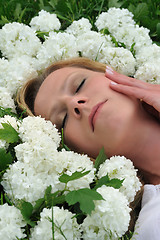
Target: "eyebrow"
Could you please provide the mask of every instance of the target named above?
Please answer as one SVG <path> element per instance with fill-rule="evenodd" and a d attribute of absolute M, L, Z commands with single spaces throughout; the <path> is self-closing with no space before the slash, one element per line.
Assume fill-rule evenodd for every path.
<path fill-rule="evenodd" d="M 75 75 L 73 74 L 77 73 L 77 71 L 73 71 L 75 72 L 71 72 L 70 75 L 69 73 L 64 82 L 64 83 L 60 89 L 60 91 L 61 91 L 65 90 L 72 75 Z"/>

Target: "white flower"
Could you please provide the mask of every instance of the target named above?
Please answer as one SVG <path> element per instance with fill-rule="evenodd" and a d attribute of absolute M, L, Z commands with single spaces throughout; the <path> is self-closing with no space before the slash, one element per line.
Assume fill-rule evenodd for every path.
<path fill-rule="evenodd" d="M 160 84 L 160 67 L 159 69 L 160 63 L 160 59 L 156 59 L 151 61 L 149 60 L 143 64 L 139 66 L 134 76 L 135 78 L 148 82 L 156 84 Z"/>
<path fill-rule="evenodd" d="M 37 14 L 39 15 L 31 19 L 30 24 L 31 28 L 32 28 L 37 31 L 48 32 L 55 30 L 59 30 L 61 26 L 61 24 L 59 20 L 56 15 L 57 14 L 49 14 L 51 13 L 44 11 L 46 10 L 42 10 Z"/>
<path fill-rule="evenodd" d="M 71 181 L 67 183 L 67 188 L 72 191 L 72 190 L 76 190 L 82 188 L 89 188 L 89 185 L 92 181 L 93 183 L 94 175 L 94 171 L 95 171 L 93 163 L 87 155 L 83 155 L 76 153 L 75 153 L 72 151 L 67 151 L 63 150 L 59 155 L 59 162 L 61 162 L 61 167 L 63 167 L 63 169 L 61 169 L 62 172 L 68 175 L 70 175 L 76 171 L 80 172 L 80 171 L 84 170 L 85 171 L 90 171 L 88 174 L 76 180 Z M 60 166 L 59 167 L 60 169 Z"/>
<path fill-rule="evenodd" d="M 138 67 L 149 61 L 149 62 L 156 61 L 160 61 L 160 46 L 158 46 L 155 44 L 153 44 L 153 45 L 145 47 L 142 47 L 136 55 L 135 58 L 136 56 L 137 67 Z"/>
<path fill-rule="evenodd" d="M 79 230 L 79 226 L 77 223 L 75 218 L 73 218 L 73 214 L 67 210 L 61 209 L 58 207 L 53 207 L 53 211 L 54 231 L 54 239 L 57 240 L 62 240 L 66 239 L 71 240 L 77 240 L 81 238 L 81 235 Z M 44 209 L 41 213 L 41 218 L 37 225 L 32 231 L 31 238 L 29 239 L 34 240 L 51 240 L 53 239 L 52 230 L 52 209 Z M 60 231 L 61 228 L 61 233 Z"/>
<path fill-rule="evenodd" d="M 22 216 L 20 210 L 13 206 L 9 206 L 8 204 L 3 204 L 5 205 L 0 205 L 0 239 L 7 240 L 15 240 L 20 239 L 26 237 L 26 234 L 24 234 L 24 229 L 21 229 L 27 224 L 25 224 Z"/>
<path fill-rule="evenodd" d="M 0 87 L 0 106 L 4 108 L 11 108 L 12 110 L 12 112 L 16 112 L 15 107 L 14 101 L 12 97 L 11 98 L 11 93 L 5 88 L 4 87 Z"/>
<path fill-rule="evenodd" d="M 0 39 L 0 50 L 2 51 L 3 55 L 10 59 L 14 57 L 18 57 L 23 55 L 34 56 L 35 56 L 38 50 L 41 46 L 40 40 L 39 39 L 35 34 L 34 30 L 32 29 L 28 26 L 21 23 L 13 22 L 14 23 L 9 23 L 4 25 L 0 31 L 1 38 Z"/>
<path fill-rule="evenodd" d="M 133 19 L 133 14 L 126 9 L 115 8 L 111 8 L 107 11 L 109 12 L 102 12 L 97 18 L 95 24 L 99 31 L 104 28 L 108 28 L 109 31 L 113 30 L 112 31 L 112 32 L 117 30 L 117 27 L 126 26 L 132 26 L 136 23 L 135 22 Z"/>
<path fill-rule="evenodd" d="M 21 87 L 26 81 L 37 76 L 37 71 L 36 71 L 34 66 L 33 66 L 35 63 L 34 59 L 30 57 L 25 55 L 26 56 L 11 58 L 13 59 L 9 61 L 5 60 L 2 59 L 0 62 L 2 65 L 0 63 L 0 80 L 1 86 L 6 87 L 9 92 L 13 95 L 17 92 L 17 89 Z"/>
<path fill-rule="evenodd" d="M 60 143 L 61 139 L 60 135 L 56 127 L 50 122 L 52 121 L 48 121 L 43 118 L 39 117 L 40 116 L 34 117 L 29 116 L 25 118 L 24 118 L 19 128 L 19 135 L 23 142 L 33 142 L 39 144 L 39 142 L 43 141 L 45 145 L 52 141 L 53 146 L 56 150 L 58 148 Z M 55 148 L 54 146 L 55 144 Z"/>
<path fill-rule="evenodd" d="M 70 190 L 81 189 L 79 188 L 89 187 L 89 184 L 93 181 L 94 177 L 94 169 L 93 164 L 87 156 L 65 151 L 59 152 L 55 151 L 52 147 L 52 143 L 49 143 L 49 147 L 43 144 L 35 143 L 28 144 L 30 143 L 26 142 L 15 147 L 16 155 L 18 162 L 14 163 L 10 167 L 3 176 L 2 184 L 4 188 L 6 193 L 12 198 L 16 198 L 23 199 L 32 203 L 35 204 L 35 201 L 44 196 L 44 192 L 48 186 L 52 185 L 52 192 L 56 192 L 58 190 L 63 190 L 65 185 L 59 181 L 59 177 L 64 173 L 70 175 L 76 171 L 89 171 L 91 172 L 77 180 L 70 181 L 67 185 L 67 188 Z"/>
<path fill-rule="evenodd" d="M 32 203 L 35 204 L 35 201 L 44 196 L 44 192 L 47 187 L 51 185 L 52 187 L 52 192 L 59 190 L 63 190 L 65 185 L 59 181 L 59 177 L 64 173 L 70 175 L 76 171 L 90 171 L 88 174 L 77 180 L 71 181 L 67 184 L 67 189 L 72 190 L 77 189 L 85 187 L 89 187 L 89 184 L 93 181 L 94 177 L 94 168 L 93 164 L 90 160 L 86 155 L 81 155 L 70 151 L 70 152 L 63 150 L 60 152 L 57 151 L 57 147 L 59 146 L 60 138 L 59 134 L 57 130 L 50 121 L 47 121 L 42 118 L 38 117 L 28 117 L 24 119 L 19 128 L 19 134 L 23 142 L 23 143 L 16 146 L 15 149 L 16 155 L 18 162 L 11 165 L 4 175 L 2 184 L 10 198 L 16 198 L 23 199 Z"/>
<path fill-rule="evenodd" d="M 137 191 L 140 190 L 141 184 L 137 176 L 137 171 L 134 167 L 132 161 L 131 161 L 123 156 L 113 156 L 102 164 L 101 163 L 97 176 L 98 174 L 98 178 L 100 178 L 108 174 L 108 175 L 110 179 L 117 178 L 121 180 L 124 179 L 124 180 L 120 189 L 118 190 L 121 192 L 126 196 L 129 202 L 133 201 Z"/>
<path fill-rule="evenodd" d="M 104 57 L 103 52 L 103 48 L 108 46 L 109 47 L 113 46 L 113 42 L 112 44 L 111 39 L 109 36 L 105 36 L 101 34 L 94 31 L 90 31 L 86 33 L 77 37 L 77 47 L 79 52 L 81 52 L 81 55 L 84 57 L 90 58 L 90 59 L 99 61 L 100 59 Z"/>
<path fill-rule="evenodd" d="M 47 67 L 53 63 L 59 60 L 75 57 L 79 56 L 78 55 L 76 43 L 76 38 L 72 35 L 67 33 L 63 33 L 59 32 L 59 33 L 50 32 L 48 37 L 43 44 L 41 49 L 39 49 L 37 56 L 39 63 L 39 69 L 42 69 Z"/>
<path fill-rule="evenodd" d="M 113 67 L 115 70 L 125 75 L 131 76 L 129 75 L 132 75 L 133 76 L 135 72 L 136 62 L 136 61 L 132 54 L 129 50 L 122 48 L 118 47 L 120 48 L 111 47 L 107 47 L 102 49 L 103 55 L 104 56 L 101 60 L 100 58 L 100 62 L 102 62 Z"/>
<path fill-rule="evenodd" d="M 89 240 L 89 239 L 93 240 L 112 239 L 117 239 L 123 235 L 128 229 L 130 218 L 130 213 L 131 209 L 128 206 L 128 202 L 125 196 L 116 189 L 112 188 L 113 187 L 102 186 L 102 187 L 97 189 L 97 192 L 99 192 L 105 200 L 100 200 L 94 201 L 95 205 L 95 210 L 91 212 L 91 215 L 89 215 L 85 218 L 83 224 L 82 222 L 83 239 Z"/>
<path fill-rule="evenodd" d="M 32 163 L 35 161 L 36 163 L 35 165 L 33 164 L 24 162 L 20 162 L 20 161 L 13 163 L 3 176 L 3 180 L 1 184 L 3 185 L 5 191 L 12 200 L 17 199 L 22 199 L 31 203 L 35 206 L 35 201 L 39 199 L 44 197 L 44 194 L 47 187 L 51 185 L 53 190 L 52 192 L 57 192 L 55 191 L 60 190 L 64 189 L 64 184 L 61 184 L 62 187 L 58 189 L 56 187 L 56 182 L 58 182 L 59 184 L 58 176 L 57 172 L 52 172 L 52 174 L 49 174 L 49 169 L 48 171 L 49 166 L 53 167 L 52 166 L 50 162 L 50 166 L 47 161 L 42 163 L 40 162 L 38 165 L 38 159 L 33 159 Z M 38 167 L 38 169 L 35 168 L 35 166 L 37 163 Z M 48 168 L 46 170 L 46 166 L 47 164 Z"/>
<path fill-rule="evenodd" d="M 99 31 L 104 28 L 107 28 L 110 34 L 115 37 L 115 38 L 118 42 L 123 43 L 125 44 L 127 49 L 130 49 L 133 44 L 134 44 L 134 49 L 137 53 L 143 46 L 149 46 L 152 44 L 152 40 L 150 38 L 148 29 L 136 25 L 133 19 L 133 14 L 126 9 L 113 8 L 109 8 L 108 12 L 104 12 L 100 14 L 95 23 Z"/>
<path fill-rule="evenodd" d="M 65 31 L 70 34 L 72 34 L 76 37 L 88 32 L 91 30 L 92 26 L 88 19 L 86 18 L 82 18 L 77 21 L 73 21 L 73 22 Z"/>

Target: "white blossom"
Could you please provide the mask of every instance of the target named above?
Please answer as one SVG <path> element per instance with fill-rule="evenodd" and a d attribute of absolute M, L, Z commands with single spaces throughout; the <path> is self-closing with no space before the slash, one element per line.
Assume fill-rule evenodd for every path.
<path fill-rule="evenodd" d="M 51 240 L 53 239 L 52 230 L 52 219 L 54 222 L 54 239 L 57 240 L 69 239 L 70 240 L 77 240 L 81 238 L 81 235 L 79 230 L 79 226 L 77 223 L 75 218 L 73 218 L 74 215 L 66 209 L 65 211 L 63 208 L 55 207 L 53 207 L 53 219 L 52 216 L 52 209 L 46 209 L 45 207 L 41 213 L 41 218 L 37 225 L 32 231 L 31 237 L 30 240 Z"/>
<path fill-rule="evenodd" d="M 106 64 L 111 66 L 117 71 L 125 75 L 132 76 L 134 75 L 135 71 L 136 64 L 136 60 L 135 59 L 130 51 L 121 47 L 121 48 L 112 47 L 102 48 L 103 56 L 104 56 L 101 60 L 100 58 L 100 62 L 102 62 Z"/>
<path fill-rule="evenodd" d="M 109 47 L 113 46 L 113 44 L 109 36 L 105 36 L 100 33 L 94 31 L 90 31 L 86 33 L 85 33 L 82 35 L 78 36 L 76 42 L 77 40 L 77 47 L 79 52 L 81 52 L 81 55 L 84 57 L 90 58 L 90 59 L 99 61 L 100 59 L 104 57 L 103 52 L 103 48 L 108 46 Z"/>
<path fill-rule="evenodd" d="M 159 69 L 160 63 L 160 59 L 158 59 L 156 60 L 148 61 L 143 64 L 139 66 L 134 76 L 135 78 L 148 82 L 156 84 L 160 84 L 160 67 Z"/>
<path fill-rule="evenodd" d="M 6 87 L 7 89 L 11 94 L 13 96 L 22 85 L 28 80 L 33 78 L 37 76 L 37 72 L 34 66 L 33 66 L 35 63 L 34 59 L 28 56 L 21 56 L 23 57 L 13 58 L 10 61 L 4 60 L 1 61 L 2 65 L 0 65 L 0 82 L 2 87 Z"/>
<path fill-rule="evenodd" d="M 9 23 L 4 25 L 0 31 L 0 50 L 2 51 L 3 55 L 10 59 L 14 57 L 18 57 L 23 55 L 34 56 L 35 56 L 38 50 L 41 46 L 40 40 L 39 39 L 35 34 L 34 30 L 30 28 L 30 27 L 26 25 L 21 23 L 13 22 L 14 23 Z"/>
<path fill-rule="evenodd" d="M 119 191 L 123 193 L 127 198 L 129 202 L 133 201 L 136 194 L 139 189 L 140 191 L 141 184 L 137 176 L 137 171 L 134 167 L 132 161 L 131 161 L 123 156 L 114 156 L 109 159 L 107 159 L 102 165 L 101 163 L 97 176 L 98 174 L 98 178 L 100 178 L 108 174 L 108 175 L 110 179 L 117 178 L 121 180 L 125 179 L 124 180 L 121 187 L 120 187 Z"/>
<path fill-rule="evenodd" d="M 26 237 L 26 234 L 24 234 L 24 229 L 22 228 L 26 225 L 21 214 L 20 210 L 13 206 L 9 206 L 7 203 L 3 205 L 0 205 L 0 239 L 7 240 L 17 240 L 17 238 L 20 239 Z"/>
<path fill-rule="evenodd" d="M 11 108 L 12 112 L 16 112 L 15 108 L 15 104 L 10 92 L 4 87 L 0 87 L 0 106 L 4 108 Z"/>
<path fill-rule="evenodd" d="M 24 118 L 19 128 L 19 135 L 23 142 L 30 142 L 34 144 L 34 142 L 38 144 L 42 140 L 46 146 L 51 140 L 52 142 L 53 148 L 55 144 L 55 148 L 56 150 L 59 146 L 61 139 L 60 135 L 55 125 L 52 124 L 51 121 L 48 121 L 43 118 L 39 117 L 40 116 L 34 117 L 29 116 L 25 118 Z"/>
<path fill-rule="evenodd" d="M 150 38 L 149 34 L 149 30 L 143 27 L 138 27 L 140 26 L 136 25 L 134 20 L 133 19 L 133 14 L 126 9 L 113 8 L 109 8 L 108 12 L 104 12 L 100 14 L 95 23 L 99 31 L 105 28 L 107 28 L 107 29 L 111 35 L 115 37 L 116 41 L 125 44 L 127 49 L 131 49 L 134 43 L 134 49 L 137 53 L 143 46 L 149 46 L 152 44 L 152 40 Z"/>
<path fill-rule="evenodd" d="M 131 210 L 128 205 L 128 202 L 125 196 L 117 189 L 111 188 L 113 187 L 102 186 L 102 187 L 97 189 L 97 191 L 101 194 L 104 199 L 105 200 L 100 200 L 94 201 L 95 205 L 95 209 L 91 212 L 91 215 L 89 215 L 85 218 L 83 224 L 82 222 L 83 239 L 89 240 L 89 239 L 93 240 L 106 239 L 117 239 L 123 235 L 128 229 L 128 227 L 130 219 L 130 212 Z"/>
<path fill-rule="evenodd" d="M 67 185 L 68 190 L 73 190 L 88 187 L 94 178 L 94 171 L 93 164 L 87 156 L 65 151 L 59 152 L 52 150 L 52 144 L 49 143 L 50 147 L 46 149 L 46 145 L 41 145 L 35 143 L 30 144 L 26 142 L 18 145 L 15 149 L 18 162 L 14 163 L 10 167 L 3 176 L 2 184 L 4 188 L 6 193 L 12 198 L 16 198 L 23 199 L 32 203 L 35 204 L 35 201 L 44 196 L 44 192 L 48 186 L 52 185 L 52 192 L 56 192 L 58 190 L 63 190 L 65 185 L 59 181 L 59 177 L 64 173 L 70 175 L 76 171 L 90 171 L 88 174 L 77 180 L 70 181 Z"/>
<path fill-rule="evenodd" d="M 93 164 L 87 156 L 75 153 L 71 151 L 70 152 L 63 150 L 60 152 L 57 151 L 60 141 L 60 137 L 57 129 L 53 126 L 51 122 L 39 117 L 28 117 L 23 120 L 20 126 L 18 131 L 23 143 L 19 144 L 15 148 L 16 155 L 18 162 L 13 163 L 10 167 L 6 172 L 3 177 L 2 185 L 9 196 L 14 199 L 15 198 L 23 199 L 32 203 L 35 204 L 35 201 L 42 197 L 46 188 L 51 185 L 52 187 L 52 192 L 64 189 L 64 183 L 59 182 L 59 177 L 64 173 L 70 175 L 76 171 L 90 171 L 88 174 L 77 180 L 71 181 L 67 184 L 67 189 L 72 190 L 77 189 L 85 187 L 89 187 L 89 184 L 93 181 L 95 168 L 94 170 Z"/>
<path fill-rule="evenodd" d="M 49 32 L 49 36 L 45 41 L 37 54 L 39 69 L 42 69 L 47 67 L 53 63 L 54 62 L 64 59 L 72 58 L 73 57 L 77 57 L 78 55 L 76 42 L 76 38 L 71 34 L 65 33 L 58 32 L 60 33 Z"/>
<path fill-rule="evenodd" d="M 61 24 L 59 20 L 56 15 L 57 14 L 52 13 L 51 15 L 50 13 L 45 11 L 46 10 L 41 10 L 38 14 L 38 16 L 32 18 L 30 22 L 30 24 L 31 28 L 37 31 L 48 32 L 55 30 L 59 30 L 61 26 Z"/>
<path fill-rule="evenodd" d="M 89 32 L 91 30 L 92 26 L 88 19 L 87 18 L 83 18 L 82 16 L 82 18 L 76 21 L 73 21 L 73 22 L 65 31 L 70 34 L 73 34 L 75 37 L 80 36 L 85 33 Z"/>

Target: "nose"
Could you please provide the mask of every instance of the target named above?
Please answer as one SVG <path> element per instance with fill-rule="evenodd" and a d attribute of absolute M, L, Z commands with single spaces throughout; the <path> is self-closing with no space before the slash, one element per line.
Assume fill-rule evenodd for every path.
<path fill-rule="evenodd" d="M 69 113 L 69 114 L 73 114 L 75 117 L 79 118 L 83 115 L 82 114 L 87 102 L 87 98 L 84 97 L 70 96 L 71 97 L 67 97 L 65 101 L 66 106 Z"/>

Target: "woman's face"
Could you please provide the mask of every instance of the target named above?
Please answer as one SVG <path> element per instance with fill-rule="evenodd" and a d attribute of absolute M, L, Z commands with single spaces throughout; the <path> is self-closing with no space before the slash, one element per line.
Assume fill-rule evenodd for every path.
<path fill-rule="evenodd" d="M 104 147 L 106 154 L 109 156 L 117 154 L 123 154 L 123 149 L 127 148 L 128 134 L 133 128 L 139 106 L 138 101 L 120 93 L 113 91 L 109 86 L 110 80 L 106 78 L 104 73 L 97 72 L 85 69 L 72 67 L 65 67 L 50 74 L 45 80 L 41 86 L 36 97 L 34 106 L 35 114 L 41 116 L 55 124 L 60 131 L 63 126 L 64 130 L 64 136 L 66 144 L 72 149 L 82 153 L 86 153 L 95 158 L 98 154 L 101 148 Z"/>

